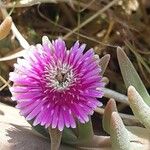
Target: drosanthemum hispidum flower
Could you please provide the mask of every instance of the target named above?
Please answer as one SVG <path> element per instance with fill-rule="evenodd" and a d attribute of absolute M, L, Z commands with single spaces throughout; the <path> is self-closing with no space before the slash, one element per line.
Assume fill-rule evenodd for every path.
<path fill-rule="evenodd" d="M 80 45 L 78 41 L 72 46 L 70 50 L 67 50 L 65 43 L 60 37 L 57 40 L 50 42 L 48 38 L 44 35 L 42 44 L 37 44 L 36 46 L 32 46 L 25 54 L 23 59 L 18 58 L 16 64 L 14 64 L 15 70 L 10 73 L 10 80 L 14 83 L 10 90 L 12 93 L 12 99 L 17 101 L 17 106 L 20 110 L 21 115 L 25 116 L 27 120 L 34 120 L 33 125 L 45 125 L 45 127 L 51 126 L 53 128 L 58 128 L 61 132 L 65 127 L 69 127 L 76 128 L 76 121 L 78 120 L 82 123 L 87 122 L 94 109 L 101 104 L 97 99 L 103 96 L 102 88 L 103 84 L 101 80 L 102 78 L 100 75 L 101 69 L 98 60 L 95 56 L 92 48 L 83 54 L 86 45 L 84 44 Z"/>

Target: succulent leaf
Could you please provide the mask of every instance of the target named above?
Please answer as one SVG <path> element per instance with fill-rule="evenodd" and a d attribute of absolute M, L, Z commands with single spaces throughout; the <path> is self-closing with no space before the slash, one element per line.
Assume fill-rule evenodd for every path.
<path fill-rule="evenodd" d="M 78 127 L 77 128 L 78 134 L 77 145 L 81 145 L 88 141 L 91 141 L 93 138 L 94 134 L 92 124 L 91 118 L 90 121 L 85 124 L 78 123 Z"/>
<path fill-rule="evenodd" d="M 104 55 L 100 60 L 100 64 L 102 71 L 101 70 L 101 75 L 103 75 L 108 65 L 110 59 L 110 55 L 108 54 Z"/>
<path fill-rule="evenodd" d="M 118 113 L 117 112 L 113 112 L 111 116 L 110 125 L 110 135 L 111 139 L 112 147 L 113 150 L 131 150 L 130 143 L 130 141 L 128 131 L 124 125 Z"/>
<path fill-rule="evenodd" d="M 107 103 L 106 108 L 105 106 L 105 111 L 104 112 L 102 124 L 103 124 L 103 128 L 109 135 L 110 133 L 110 124 L 111 116 L 113 112 L 117 112 L 116 103 L 114 99 L 110 99 Z"/>
<path fill-rule="evenodd" d="M 68 144 L 73 145 L 77 143 L 77 137 L 73 131 L 72 129 L 68 128 L 64 128 L 62 138 L 62 143 L 64 143 Z"/>
<path fill-rule="evenodd" d="M 150 108 L 144 101 L 140 95 L 133 86 L 130 86 L 128 89 L 128 97 L 130 106 L 136 118 L 149 130 L 150 130 Z"/>
<path fill-rule="evenodd" d="M 117 51 L 117 55 L 119 64 L 121 71 L 126 87 L 127 88 L 131 85 L 133 85 L 141 96 L 145 102 L 149 105 L 150 105 L 150 97 L 145 87 L 140 78 L 133 65 L 123 50 L 119 47 L 118 47 Z"/>
<path fill-rule="evenodd" d="M 150 146 L 150 133 L 146 128 L 134 126 L 130 126 L 126 127 L 128 131 L 128 133 L 130 137 L 130 142 L 132 149 L 133 150 L 141 150 L 141 149 L 145 150 L 149 150 Z"/>

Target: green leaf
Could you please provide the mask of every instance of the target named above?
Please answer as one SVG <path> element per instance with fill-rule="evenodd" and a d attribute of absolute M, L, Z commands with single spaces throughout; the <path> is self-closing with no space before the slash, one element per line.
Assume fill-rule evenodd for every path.
<path fill-rule="evenodd" d="M 117 49 L 117 55 L 119 64 L 121 71 L 126 87 L 127 89 L 130 85 L 134 86 L 145 102 L 149 105 L 150 105 L 150 97 L 145 87 L 140 78 L 133 65 L 123 50 L 119 47 Z"/>
<path fill-rule="evenodd" d="M 149 145 L 150 133 L 146 128 L 135 126 L 129 126 L 125 127 L 127 128 L 129 136 L 130 136 L 130 143 L 133 150 L 139 150 L 143 149 L 144 150 L 149 149 Z"/>
<path fill-rule="evenodd" d="M 104 55 L 100 60 L 100 64 L 102 71 L 101 70 L 101 75 L 103 75 L 108 65 L 110 59 L 110 55 L 108 54 Z"/>
<path fill-rule="evenodd" d="M 75 145 L 77 142 L 77 137 L 74 132 L 73 132 L 71 128 L 64 128 L 62 138 L 62 142 L 66 144 L 73 145 Z"/>
<path fill-rule="evenodd" d="M 32 120 L 27 122 L 32 126 L 32 128 L 42 135 L 47 138 L 50 138 L 48 131 L 44 126 L 39 125 L 33 126 L 33 121 Z"/>
<path fill-rule="evenodd" d="M 131 150 L 130 141 L 128 131 L 125 127 L 122 121 L 122 120 L 117 112 L 113 112 L 111 116 L 110 125 L 110 135 L 112 147 L 112 150 Z"/>
<path fill-rule="evenodd" d="M 133 86 L 130 86 L 128 89 L 128 97 L 130 106 L 136 118 L 150 131 L 150 107 L 146 104 L 142 98 Z"/>
<path fill-rule="evenodd" d="M 85 142 L 87 145 L 88 140 L 89 142 L 92 141 L 94 135 L 92 123 L 91 119 L 90 118 L 89 122 L 88 122 L 84 124 L 78 123 L 78 128 L 77 126 L 78 134 L 78 139 L 77 144 L 79 145 L 83 145 Z"/>
<path fill-rule="evenodd" d="M 110 133 L 110 124 L 111 116 L 113 112 L 117 112 L 117 110 L 116 103 L 114 99 L 110 99 L 107 103 L 107 104 L 104 111 L 103 120 L 102 122 L 103 128 L 109 135 Z"/>

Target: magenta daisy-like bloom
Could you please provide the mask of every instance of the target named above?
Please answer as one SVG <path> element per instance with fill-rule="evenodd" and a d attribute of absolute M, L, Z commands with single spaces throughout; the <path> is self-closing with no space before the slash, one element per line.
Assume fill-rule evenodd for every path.
<path fill-rule="evenodd" d="M 14 83 L 10 90 L 12 93 L 12 99 L 17 101 L 17 106 L 20 110 L 21 115 L 25 116 L 27 120 L 34 120 L 33 125 L 37 125 L 38 124 L 43 125 L 46 127 L 50 126 L 53 128 L 58 128 L 61 132 L 65 127 L 69 127 L 76 128 L 76 121 L 78 120 L 82 123 L 88 122 L 90 116 L 95 108 L 102 104 L 96 99 L 102 97 L 103 95 L 102 89 L 103 85 L 100 74 L 101 70 L 98 59 L 95 57 L 93 49 L 88 50 L 84 55 L 83 52 L 86 45 L 84 44 L 80 45 L 78 41 L 73 45 L 70 50 L 67 50 L 65 43 L 61 38 L 51 42 L 49 40 L 46 36 L 44 36 L 42 45 L 38 44 L 35 46 L 31 46 L 30 50 L 27 51 L 23 59 L 18 58 L 16 65 L 14 63 L 15 71 L 10 73 L 10 80 Z"/>

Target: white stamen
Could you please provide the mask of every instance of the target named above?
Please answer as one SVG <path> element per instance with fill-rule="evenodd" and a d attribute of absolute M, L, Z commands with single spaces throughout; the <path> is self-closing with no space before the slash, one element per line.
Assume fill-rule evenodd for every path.
<path fill-rule="evenodd" d="M 59 60 L 57 62 L 57 66 L 53 67 L 52 65 L 48 65 L 44 68 L 46 69 L 45 72 L 45 77 L 47 81 L 47 86 L 59 91 L 67 90 L 70 85 L 72 85 L 75 80 L 73 71 L 72 67 L 65 63 L 61 64 L 63 63 Z"/>

